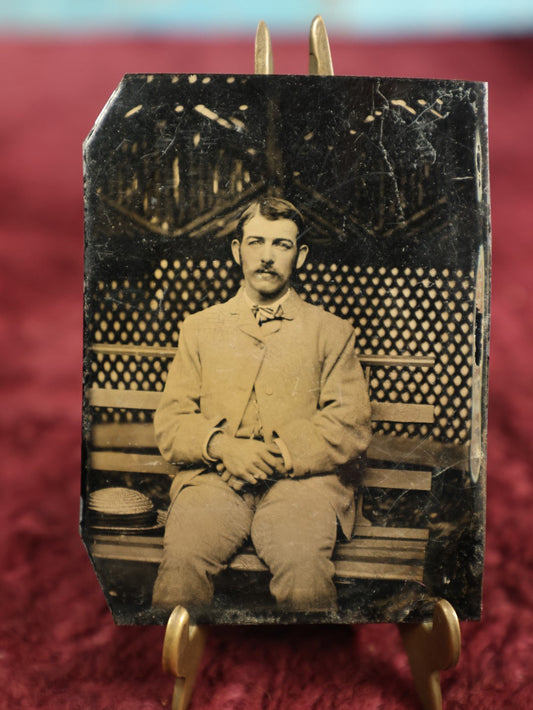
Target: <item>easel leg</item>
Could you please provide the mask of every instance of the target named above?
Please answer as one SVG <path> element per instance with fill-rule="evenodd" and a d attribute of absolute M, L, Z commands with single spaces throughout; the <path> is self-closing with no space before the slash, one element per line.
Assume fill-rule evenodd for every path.
<path fill-rule="evenodd" d="M 162 662 L 163 670 L 176 676 L 172 704 L 172 710 L 186 710 L 191 696 L 206 640 L 207 632 L 206 627 L 189 625 L 189 614 L 185 608 L 177 606 L 172 613 L 167 623 L 164 641 Z"/>
<path fill-rule="evenodd" d="M 461 640 L 459 621 L 453 608 L 446 600 L 441 600 L 436 603 L 433 615 L 433 621 L 420 624 L 400 624 L 399 628 L 403 644 L 408 657 L 416 689 L 424 710 L 442 710 L 442 698 L 440 684 L 440 671 L 446 670 L 455 666 L 459 660 Z"/>

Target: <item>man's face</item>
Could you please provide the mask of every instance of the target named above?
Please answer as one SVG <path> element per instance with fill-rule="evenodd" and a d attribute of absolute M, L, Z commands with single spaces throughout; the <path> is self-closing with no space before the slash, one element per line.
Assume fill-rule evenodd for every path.
<path fill-rule="evenodd" d="M 241 265 L 248 295 L 257 304 L 266 305 L 274 302 L 286 293 L 290 285 L 290 279 L 295 267 L 300 267 L 304 262 L 307 255 L 307 245 L 297 246 L 297 225 L 289 219 L 269 220 L 258 213 L 244 225 L 242 242 L 234 238 L 232 245 L 232 251 L 235 261 Z"/>

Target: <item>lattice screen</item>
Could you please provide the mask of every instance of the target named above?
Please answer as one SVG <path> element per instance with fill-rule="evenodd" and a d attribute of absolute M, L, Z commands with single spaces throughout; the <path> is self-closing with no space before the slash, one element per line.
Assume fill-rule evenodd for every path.
<path fill-rule="evenodd" d="M 356 331 L 358 352 L 362 354 L 405 355 L 435 355 L 435 367 L 430 369 L 393 367 L 373 369 L 370 385 L 372 399 L 380 401 L 424 402 L 435 406 L 435 422 L 433 426 L 380 423 L 377 430 L 406 436 L 417 434 L 447 442 L 464 443 L 468 441 L 470 428 L 473 313 L 473 274 L 428 268 L 377 268 L 308 262 L 299 275 L 300 289 L 305 298 L 352 322 Z M 95 352 L 90 365 L 95 384 L 101 387 L 162 390 L 171 357 L 162 352 L 147 358 L 127 349 L 132 346 L 175 348 L 178 343 L 180 326 L 186 316 L 230 297 L 240 285 L 240 270 L 230 261 L 181 259 L 170 262 L 163 260 L 152 276 L 134 283 L 124 282 L 99 283 L 93 306 L 94 319 L 89 325 L 89 337 L 95 345 L 117 346 L 116 352 Z M 151 415 L 141 412 L 120 415 L 100 412 L 103 421 L 113 416 L 144 420 Z"/>

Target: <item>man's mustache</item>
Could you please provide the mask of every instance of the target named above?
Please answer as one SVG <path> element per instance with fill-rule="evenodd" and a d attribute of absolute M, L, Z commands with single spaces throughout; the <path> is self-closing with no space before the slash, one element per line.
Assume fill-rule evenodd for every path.
<path fill-rule="evenodd" d="M 260 273 L 265 273 L 277 276 L 279 276 L 279 273 L 274 269 L 267 267 L 263 267 L 258 269 L 257 270 L 256 268 L 255 273 L 262 274 Z"/>

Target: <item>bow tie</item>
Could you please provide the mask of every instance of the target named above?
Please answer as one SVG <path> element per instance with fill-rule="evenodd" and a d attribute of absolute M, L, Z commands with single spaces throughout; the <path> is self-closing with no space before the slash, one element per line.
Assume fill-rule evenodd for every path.
<path fill-rule="evenodd" d="M 276 308 L 256 305 L 253 305 L 251 310 L 259 326 L 270 321 L 281 320 L 285 317 L 283 313 L 283 309 L 280 303 Z"/>

